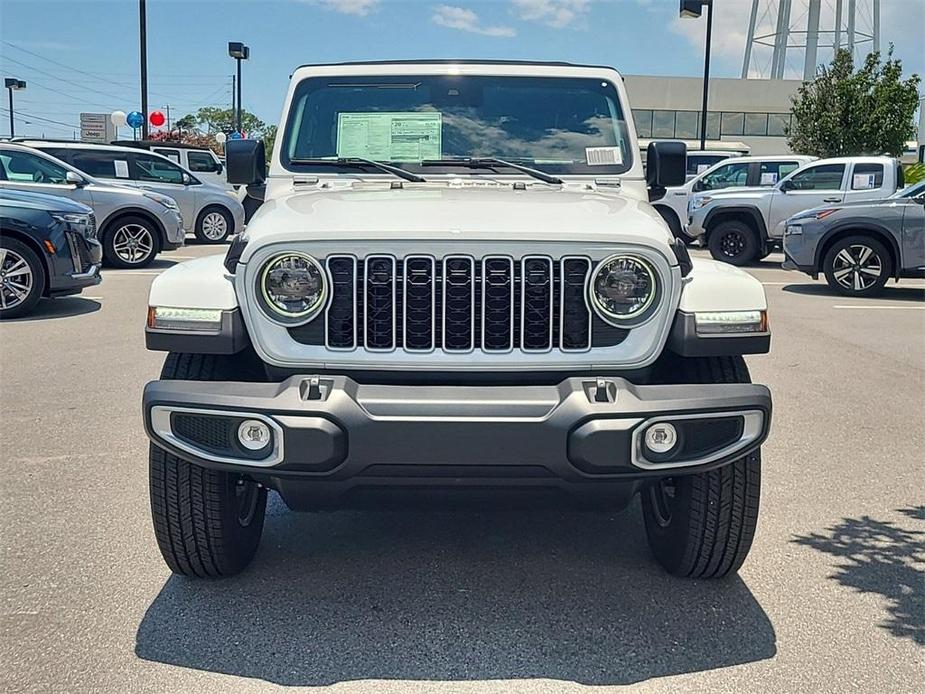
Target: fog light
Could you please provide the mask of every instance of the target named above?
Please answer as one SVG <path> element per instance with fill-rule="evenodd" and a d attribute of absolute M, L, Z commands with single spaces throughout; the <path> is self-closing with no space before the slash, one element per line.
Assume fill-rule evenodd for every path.
<path fill-rule="evenodd" d="M 238 429 L 238 438 L 242 446 L 248 450 L 255 451 L 265 448 L 270 443 L 271 437 L 270 427 L 264 422 L 259 420 L 249 419 L 241 423 Z"/>
<path fill-rule="evenodd" d="M 663 422 L 654 424 L 646 429 L 644 439 L 646 448 L 654 453 L 663 454 L 672 450 L 676 445 L 678 438 L 677 430 L 673 425 L 667 422 Z"/>

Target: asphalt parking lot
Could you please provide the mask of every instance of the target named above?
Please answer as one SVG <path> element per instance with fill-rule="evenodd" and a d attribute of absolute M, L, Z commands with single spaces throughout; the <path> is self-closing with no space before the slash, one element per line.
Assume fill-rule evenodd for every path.
<path fill-rule="evenodd" d="M 771 354 L 749 358 L 753 379 L 772 387 L 776 418 L 764 454 L 762 511 L 756 544 L 738 577 L 722 582 L 692 582 L 665 576 L 647 551 L 638 504 L 619 515 L 584 513 L 375 513 L 291 514 L 276 500 L 270 506 L 260 552 L 251 568 L 239 577 L 213 583 L 172 577 L 157 552 L 148 514 L 147 447 L 140 415 L 140 389 L 159 372 L 164 355 L 145 351 L 143 330 L 148 286 L 158 272 L 187 258 L 225 249 L 191 246 L 163 255 L 146 271 L 105 271 L 103 283 L 78 297 L 44 303 L 32 317 L 0 326 L 2 593 L 0 691 L 258 692 L 283 686 L 328 687 L 335 692 L 578 692 L 630 685 L 641 691 L 816 692 L 921 692 L 925 615 L 925 465 L 925 284 L 891 284 L 884 298 L 863 300 L 836 297 L 820 282 L 779 269 L 779 254 L 752 269 L 768 291 L 774 335 Z"/>

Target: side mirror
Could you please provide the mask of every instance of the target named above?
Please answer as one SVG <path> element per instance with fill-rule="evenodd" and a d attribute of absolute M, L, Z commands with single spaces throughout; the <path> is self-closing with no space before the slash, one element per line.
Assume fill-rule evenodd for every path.
<path fill-rule="evenodd" d="M 81 187 L 86 184 L 86 180 L 81 176 L 77 173 L 73 171 L 66 171 L 66 183 L 71 184 Z"/>
<path fill-rule="evenodd" d="M 193 177 L 189 174 L 183 171 L 182 178 L 183 185 L 193 185 L 194 181 Z"/>
<path fill-rule="evenodd" d="M 664 196 L 666 187 L 683 185 L 686 181 L 686 146 L 683 142 L 675 141 L 651 141 L 647 149 L 647 160 L 646 179 L 647 185 L 650 190 L 650 201 Z"/>
<path fill-rule="evenodd" d="M 790 179 L 788 179 L 781 182 L 780 186 L 780 190 L 785 193 L 788 191 L 793 190 L 795 186 Z"/>
<path fill-rule="evenodd" d="M 221 162 L 216 162 L 215 165 L 215 173 L 220 174 L 224 173 L 224 168 Z"/>
<path fill-rule="evenodd" d="M 241 184 L 246 185 L 264 183 L 266 175 L 265 152 L 263 140 L 240 139 L 236 140 L 227 140 L 225 144 L 227 175 L 227 181 L 232 184 Z"/>
<path fill-rule="evenodd" d="M 692 192 L 700 192 L 705 191 L 706 187 L 703 182 L 703 180 L 698 180 L 692 187 Z"/>

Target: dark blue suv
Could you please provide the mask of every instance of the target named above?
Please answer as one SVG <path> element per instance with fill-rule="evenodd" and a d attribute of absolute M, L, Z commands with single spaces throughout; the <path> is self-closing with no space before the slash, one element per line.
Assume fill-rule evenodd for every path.
<path fill-rule="evenodd" d="M 102 249 L 96 238 L 96 224 L 92 209 L 82 204 L 57 196 L 0 189 L 0 319 L 19 317 L 31 311 L 42 297 L 55 297 L 78 293 L 85 287 L 99 284 Z"/>

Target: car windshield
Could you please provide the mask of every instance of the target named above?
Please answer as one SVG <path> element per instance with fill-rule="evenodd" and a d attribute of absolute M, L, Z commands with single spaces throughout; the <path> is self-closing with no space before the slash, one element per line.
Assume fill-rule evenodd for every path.
<path fill-rule="evenodd" d="M 893 198 L 911 198 L 925 195 L 925 180 L 924 180 L 898 191 L 891 196 Z"/>
<path fill-rule="evenodd" d="M 422 161 L 474 158 L 494 158 L 526 165 L 548 173 L 567 174 L 609 174 L 626 172 L 632 163 L 627 126 L 615 85 L 600 79 L 440 75 L 308 78 L 296 85 L 281 154 L 282 165 L 292 171 L 356 173 L 355 169 L 321 166 L 296 160 L 362 158 L 398 165 L 407 170 L 423 172 Z M 428 166 L 425 173 L 492 174 L 490 169 L 463 168 L 447 163 L 441 167 Z"/>

